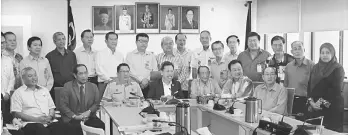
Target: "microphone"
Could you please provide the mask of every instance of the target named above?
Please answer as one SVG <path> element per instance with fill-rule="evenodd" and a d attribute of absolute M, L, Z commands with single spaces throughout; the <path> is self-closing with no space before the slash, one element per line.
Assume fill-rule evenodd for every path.
<path fill-rule="evenodd" d="M 169 123 L 168 124 L 168 125 L 173 126 L 177 126 L 185 130 L 184 133 L 180 132 L 178 133 L 173 134 L 175 135 L 189 135 L 187 128 L 179 124 L 180 123 L 166 121 L 156 120 L 152 120 L 152 122 Z"/>
<path fill-rule="evenodd" d="M 140 98 L 138 99 L 143 99 L 143 97 L 136 94 L 137 93 L 131 92 L 129 93 L 134 96 Z"/>

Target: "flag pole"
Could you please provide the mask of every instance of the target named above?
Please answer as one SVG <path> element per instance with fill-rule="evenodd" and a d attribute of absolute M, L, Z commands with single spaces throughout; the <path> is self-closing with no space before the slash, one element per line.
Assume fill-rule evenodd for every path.
<path fill-rule="evenodd" d="M 243 5 L 247 7 L 248 7 L 247 19 L 246 26 L 246 31 L 245 36 L 246 34 L 245 39 L 245 51 L 248 47 L 248 42 L 247 44 L 248 40 L 247 37 L 248 35 L 251 31 L 251 5 L 252 1 L 245 1 L 247 2 Z"/>

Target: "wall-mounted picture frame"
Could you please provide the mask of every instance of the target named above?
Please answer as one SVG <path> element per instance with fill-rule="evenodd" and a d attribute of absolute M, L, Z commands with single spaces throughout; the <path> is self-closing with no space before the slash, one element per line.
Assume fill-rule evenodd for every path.
<path fill-rule="evenodd" d="M 136 14 L 135 9 L 135 5 L 115 5 L 115 12 L 116 10 L 115 17 L 116 22 L 115 25 L 115 32 L 121 34 L 131 33 L 135 33 L 135 18 Z"/>
<path fill-rule="evenodd" d="M 179 29 L 180 13 L 180 6 L 172 5 L 161 5 L 160 8 L 160 33 L 179 33 Z"/>
<path fill-rule="evenodd" d="M 198 6 L 181 6 L 181 23 L 180 28 L 181 26 L 181 32 L 184 33 L 199 33 L 200 31 L 200 7 Z"/>
<path fill-rule="evenodd" d="M 114 10 L 114 6 L 92 6 L 92 31 L 97 34 L 100 33 L 100 34 L 107 33 L 107 32 L 114 31 L 115 22 L 114 19 L 115 14 Z"/>
<path fill-rule="evenodd" d="M 147 2 L 136 2 L 136 33 L 159 33 L 159 3 Z"/>

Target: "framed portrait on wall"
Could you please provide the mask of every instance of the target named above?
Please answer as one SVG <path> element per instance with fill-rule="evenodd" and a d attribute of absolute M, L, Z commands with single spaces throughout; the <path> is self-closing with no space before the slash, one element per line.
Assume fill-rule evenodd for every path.
<path fill-rule="evenodd" d="M 94 33 L 106 33 L 112 31 L 114 31 L 115 22 L 114 19 L 114 6 L 92 6 L 92 29 Z"/>
<path fill-rule="evenodd" d="M 161 5 L 160 8 L 160 33 L 179 33 L 179 24 L 180 16 L 179 18 L 180 12 L 180 8 L 179 6 L 165 5 Z"/>
<path fill-rule="evenodd" d="M 135 33 L 135 5 L 115 5 L 116 14 L 115 19 L 116 19 L 115 28 L 115 32 L 118 33 Z"/>
<path fill-rule="evenodd" d="M 136 33 L 159 33 L 159 3 L 140 2 L 136 2 Z"/>
<path fill-rule="evenodd" d="M 200 31 L 200 7 L 198 6 L 182 6 L 181 9 L 181 32 L 184 33 L 199 33 Z"/>

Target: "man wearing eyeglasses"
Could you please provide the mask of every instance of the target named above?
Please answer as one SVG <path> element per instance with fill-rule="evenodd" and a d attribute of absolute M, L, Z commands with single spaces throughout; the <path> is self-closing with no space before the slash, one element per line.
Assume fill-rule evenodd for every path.
<path fill-rule="evenodd" d="M 286 110 L 287 106 L 287 92 L 285 88 L 276 82 L 276 69 L 273 67 L 267 67 L 263 72 L 262 79 L 263 77 L 264 83 L 264 84 L 259 85 L 255 88 L 253 96 L 257 98 L 262 100 L 262 109 L 275 113 L 282 114 L 280 115 L 285 115 L 287 114 Z"/>
<path fill-rule="evenodd" d="M 157 63 L 156 58 L 153 52 L 146 51 L 147 47 L 148 47 L 149 37 L 146 33 L 140 33 L 136 35 L 136 43 L 137 49 L 136 49 L 131 52 L 127 54 L 125 62 L 129 65 L 130 71 L 130 77 L 134 80 L 139 84 L 143 94 L 144 94 L 146 97 L 149 90 L 149 86 L 150 74 L 151 71 L 158 71 Z"/>
<path fill-rule="evenodd" d="M 211 75 L 214 80 L 219 83 L 221 87 L 219 88 L 223 88 L 223 86 L 226 82 L 228 78 L 223 76 L 225 76 L 224 74 L 226 70 L 227 72 L 227 62 L 225 62 L 225 59 L 223 59 L 224 46 L 222 42 L 220 41 L 216 41 L 212 43 L 211 48 L 215 57 L 215 59 L 213 59 L 211 63 L 208 63 L 209 66 L 211 70 Z"/>

